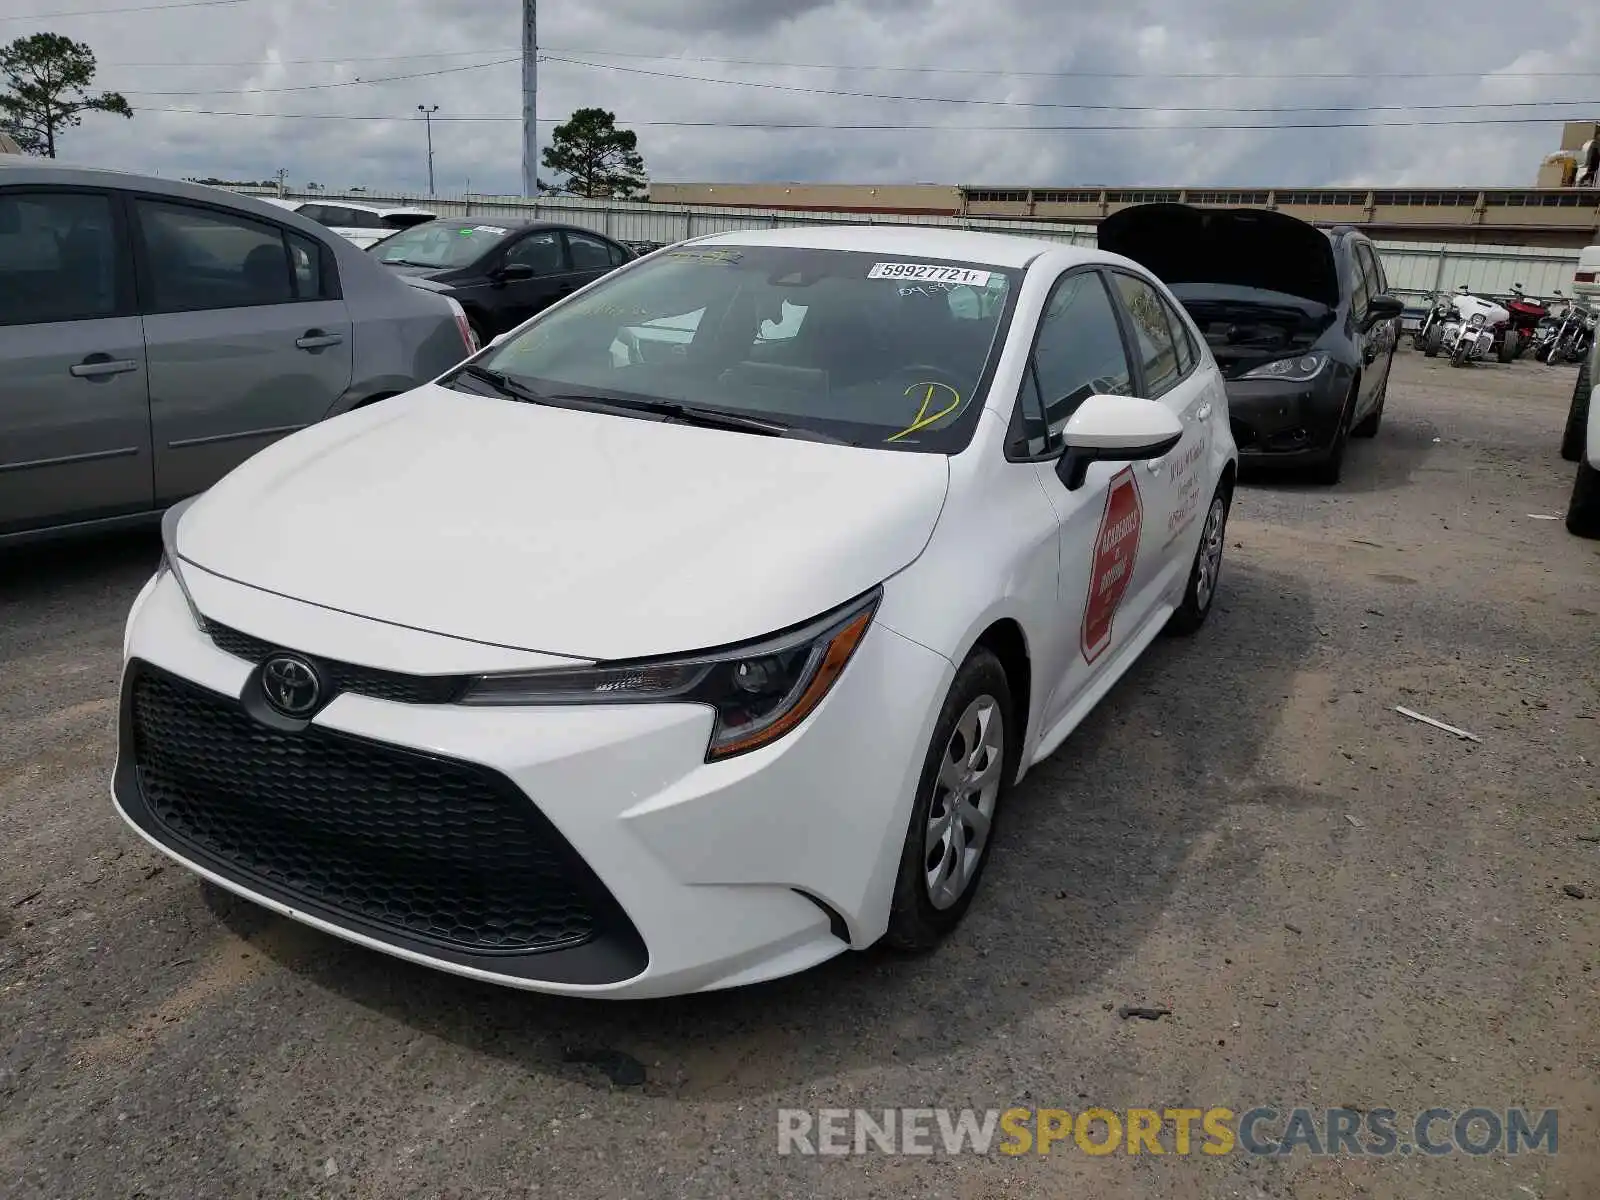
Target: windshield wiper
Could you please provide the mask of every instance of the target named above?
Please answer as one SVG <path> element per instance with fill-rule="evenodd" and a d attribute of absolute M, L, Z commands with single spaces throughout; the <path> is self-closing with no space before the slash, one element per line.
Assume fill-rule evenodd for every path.
<path fill-rule="evenodd" d="M 380 260 L 382 263 L 390 265 L 405 265 L 433 269 L 437 269 L 437 265 L 403 258 L 385 258 Z"/>
<path fill-rule="evenodd" d="M 520 383 L 508 374 L 472 363 L 466 363 L 456 369 L 448 382 L 452 382 L 463 376 L 485 383 L 505 398 L 528 403 L 542 403 L 548 398 Z"/>
<path fill-rule="evenodd" d="M 841 445 L 848 444 L 843 440 L 817 431 L 772 420 L 751 417 L 719 409 L 661 400 L 644 400 L 606 395 L 554 394 L 546 399 L 592 404 L 596 406 L 648 413 L 703 427 L 758 434 L 767 436 L 800 438 Z"/>

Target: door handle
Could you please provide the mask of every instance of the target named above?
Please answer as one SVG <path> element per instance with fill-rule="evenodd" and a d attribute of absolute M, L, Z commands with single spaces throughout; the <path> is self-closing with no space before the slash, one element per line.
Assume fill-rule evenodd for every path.
<path fill-rule="evenodd" d="M 100 378 L 138 370 L 138 361 L 130 359 L 111 359 L 108 355 L 98 354 L 90 356 L 80 363 L 71 366 L 68 371 L 72 376 L 80 378 Z"/>
<path fill-rule="evenodd" d="M 1212 412 L 1212 405 L 1210 401 L 1207 401 L 1197 410 L 1195 416 L 1197 420 L 1203 421 L 1208 419 Z"/>
<path fill-rule="evenodd" d="M 324 348 L 342 343 L 342 336 L 335 334 L 327 334 L 319 330 L 309 330 L 302 336 L 296 339 L 295 344 L 297 348 L 308 350 Z"/>

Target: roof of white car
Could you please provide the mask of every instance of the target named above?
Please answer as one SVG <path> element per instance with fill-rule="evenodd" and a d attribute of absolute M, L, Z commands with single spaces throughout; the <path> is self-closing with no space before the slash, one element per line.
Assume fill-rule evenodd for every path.
<path fill-rule="evenodd" d="M 394 215 L 401 216 L 413 215 L 435 218 L 439 215 L 432 210 L 410 207 L 386 207 L 338 199 L 328 201 L 299 199 L 291 200 L 266 197 L 256 197 L 270 204 L 295 210 L 310 204 L 352 209 L 384 216 Z"/>
<path fill-rule="evenodd" d="M 431 217 L 438 216 L 433 211 L 421 208 L 409 207 L 380 206 L 338 199 L 324 202 L 329 205 L 377 214 L 381 216 L 394 215 L 425 215 Z"/>
<path fill-rule="evenodd" d="M 777 246 L 810 249 L 874 252 L 903 257 L 921 257 L 983 263 L 999 267 L 1021 268 L 1043 251 L 1064 251 L 1088 261 L 1098 261 L 1106 257 L 1097 250 L 1046 239 L 939 227 L 904 225 L 843 225 L 762 230 L 737 230 L 694 239 L 694 245 Z"/>

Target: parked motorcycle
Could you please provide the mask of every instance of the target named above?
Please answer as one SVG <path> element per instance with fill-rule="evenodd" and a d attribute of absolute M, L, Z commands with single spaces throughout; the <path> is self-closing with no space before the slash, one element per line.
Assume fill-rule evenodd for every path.
<path fill-rule="evenodd" d="M 1501 305 L 1474 295 L 1462 284 L 1454 294 L 1439 294 L 1419 335 L 1425 357 L 1436 357 L 1441 351 L 1448 354 L 1453 367 L 1484 359 L 1495 341 L 1495 327 L 1509 323 L 1510 313 Z"/>
<path fill-rule="evenodd" d="M 1586 358 L 1596 332 L 1596 313 L 1574 300 L 1568 300 L 1564 313 L 1541 328 L 1541 340 L 1536 347 L 1539 360 L 1549 365 L 1581 362 Z"/>
<path fill-rule="evenodd" d="M 1497 299 L 1509 314 L 1509 322 L 1496 338 L 1499 361 L 1509 362 L 1521 356 L 1533 345 L 1541 322 L 1550 315 L 1548 306 L 1538 300 L 1527 297 L 1521 283 L 1512 283 L 1510 295 Z"/>

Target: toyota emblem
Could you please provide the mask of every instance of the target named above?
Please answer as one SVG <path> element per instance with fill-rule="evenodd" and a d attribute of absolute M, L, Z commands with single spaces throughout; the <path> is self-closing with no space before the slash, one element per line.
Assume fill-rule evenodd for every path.
<path fill-rule="evenodd" d="M 322 683 L 316 671 L 309 662 L 296 656 L 280 654 L 268 658 L 263 665 L 261 679 L 262 690 L 270 706 L 285 717 L 299 718 L 309 716 L 317 707 L 322 695 Z"/>

